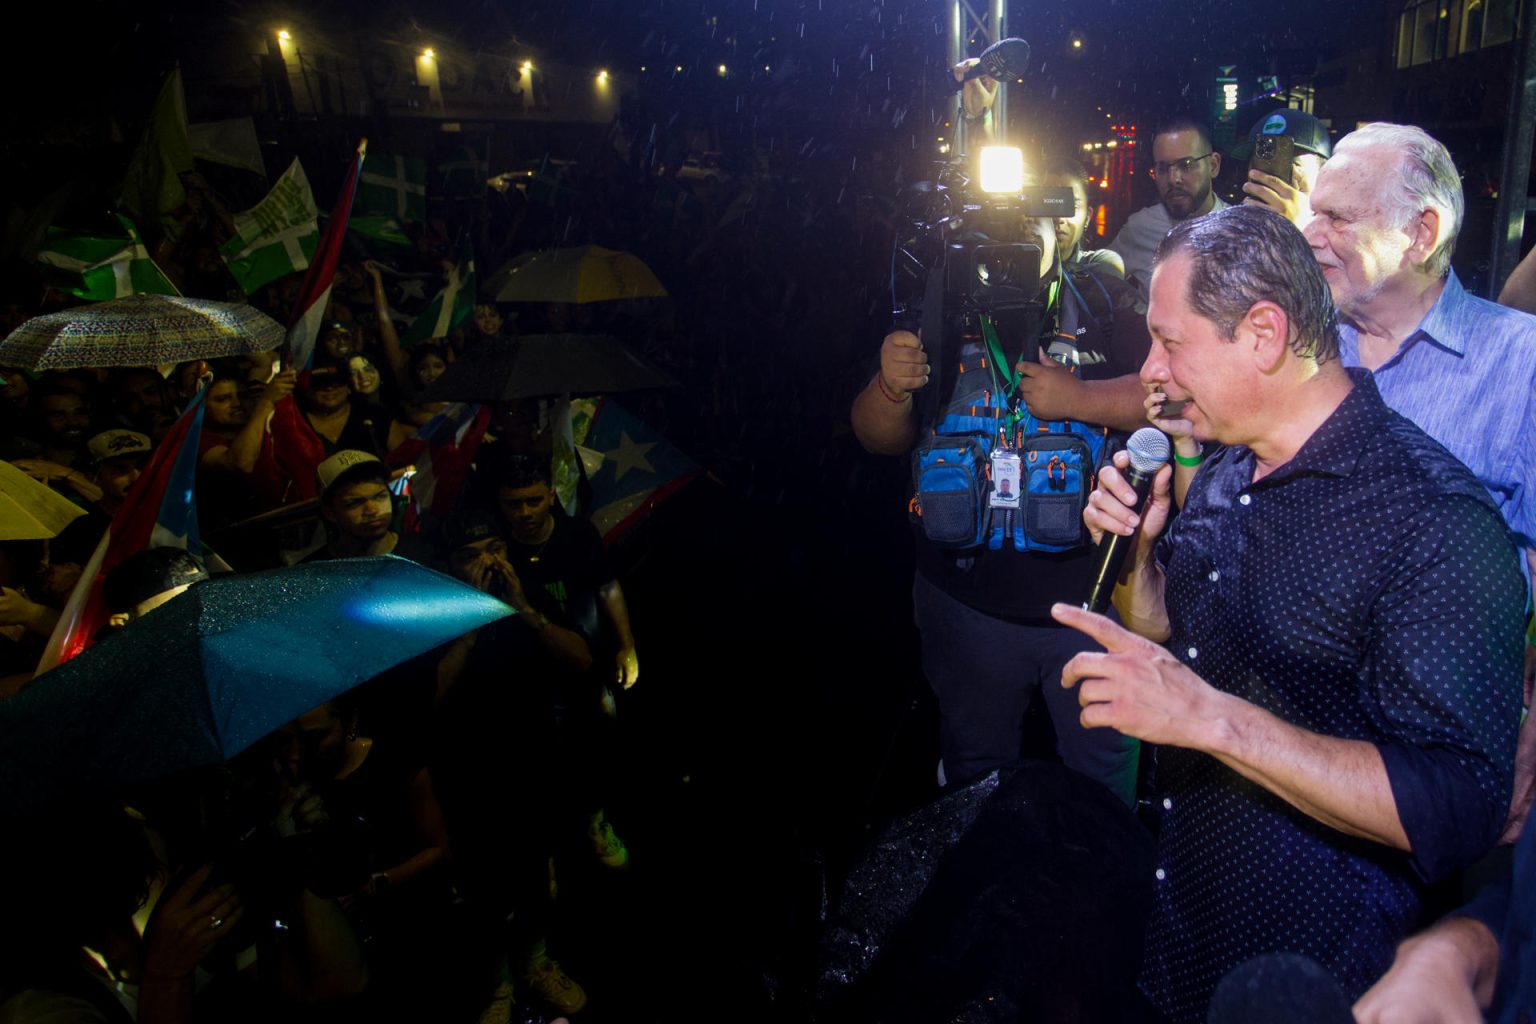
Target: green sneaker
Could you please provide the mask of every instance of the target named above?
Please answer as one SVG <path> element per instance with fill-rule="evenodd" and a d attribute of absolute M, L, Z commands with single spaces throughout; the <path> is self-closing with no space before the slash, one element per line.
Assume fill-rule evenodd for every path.
<path fill-rule="evenodd" d="M 629 862 L 628 850 L 622 839 L 615 834 L 612 825 L 605 820 L 601 820 L 587 828 L 587 835 L 592 844 L 595 855 L 601 864 L 610 869 L 617 870 L 624 870 Z"/>
<path fill-rule="evenodd" d="M 576 1013 L 585 1007 L 588 997 L 579 984 L 566 975 L 558 963 L 542 951 L 535 954 L 527 963 L 524 973 L 527 994 L 540 998 L 562 1014 Z"/>

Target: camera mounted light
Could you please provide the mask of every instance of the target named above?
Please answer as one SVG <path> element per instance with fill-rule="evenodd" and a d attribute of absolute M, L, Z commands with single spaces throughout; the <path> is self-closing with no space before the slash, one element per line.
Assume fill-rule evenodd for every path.
<path fill-rule="evenodd" d="M 991 194 L 1018 194 L 1024 188 L 1024 164 L 1022 150 L 1016 147 L 991 146 L 980 149 L 979 178 L 981 192 Z"/>

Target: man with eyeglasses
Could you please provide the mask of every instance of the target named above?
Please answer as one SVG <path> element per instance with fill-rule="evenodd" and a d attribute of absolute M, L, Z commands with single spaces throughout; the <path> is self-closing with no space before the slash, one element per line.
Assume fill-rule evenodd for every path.
<path fill-rule="evenodd" d="M 1213 149 L 1208 127 L 1187 117 L 1167 122 L 1154 133 L 1152 146 L 1153 164 L 1149 171 L 1156 183 L 1160 203 L 1146 207 L 1131 216 L 1109 247 L 1122 257 L 1126 280 L 1136 288 L 1144 308 L 1147 300 L 1153 254 L 1157 246 L 1177 222 L 1204 215 L 1227 205 L 1213 191 L 1211 183 L 1220 170 L 1221 154 Z"/>

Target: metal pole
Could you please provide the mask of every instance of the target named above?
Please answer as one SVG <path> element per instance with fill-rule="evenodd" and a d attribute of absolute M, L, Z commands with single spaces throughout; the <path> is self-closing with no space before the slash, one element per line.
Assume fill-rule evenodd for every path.
<path fill-rule="evenodd" d="M 963 28 L 965 21 L 962 0 L 950 0 L 950 26 L 947 55 L 946 73 L 964 58 L 966 33 Z M 949 118 L 953 126 L 954 156 L 962 156 L 969 152 L 969 128 L 965 122 L 963 104 L 960 93 L 956 90 L 949 102 Z"/>
<path fill-rule="evenodd" d="M 1008 83 L 1000 83 L 997 92 L 993 107 L 994 127 L 994 138 L 997 144 L 1002 145 L 1009 144 L 1008 103 Z M 989 36 L 989 42 L 994 43 L 1007 37 L 1006 24 L 1006 14 L 1007 0 L 994 0 L 993 9 L 993 31 Z"/>
<path fill-rule="evenodd" d="M 972 30 L 978 30 L 988 45 L 1006 37 L 1006 0 L 990 0 L 990 8 L 984 8 L 985 13 L 978 13 L 969 0 L 951 0 L 951 18 L 948 54 L 948 67 L 952 67 L 967 57 L 966 44 Z M 970 132 L 965 123 L 963 105 L 957 92 L 951 105 L 951 119 L 955 127 L 956 152 L 960 154 L 968 154 L 970 150 Z M 1000 85 L 992 110 L 994 136 L 999 143 L 1005 139 L 1007 132 L 1007 85 Z"/>
<path fill-rule="evenodd" d="M 1532 3 L 1526 2 L 1521 20 L 1523 35 L 1513 43 L 1511 55 L 1511 81 L 1504 138 L 1505 142 L 1499 191 L 1495 209 L 1488 278 L 1489 298 L 1494 300 L 1518 261 L 1526 215 L 1536 204 L 1528 193 L 1533 146 L 1536 142 L 1536 31 L 1532 30 Z"/>

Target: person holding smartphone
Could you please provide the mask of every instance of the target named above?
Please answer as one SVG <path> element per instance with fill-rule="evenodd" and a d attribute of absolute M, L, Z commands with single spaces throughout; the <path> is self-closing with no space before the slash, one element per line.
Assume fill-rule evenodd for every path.
<path fill-rule="evenodd" d="M 1312 215 L 1309 197 L 1321 168 L 1331 155 L 1332 149 L 1327 127 L 1311 114 L 1293 108 L 1282 108 L 1260 118 L 1252 127 L 1246 141 L 1234 149 L 1234 156 L 1249 160 L 1248 180 L 1242 184 L 1243 204 L 1264 206 L 1286 217 L 1299 228 L 1305 227 Z"/>

